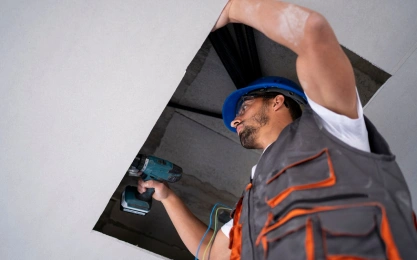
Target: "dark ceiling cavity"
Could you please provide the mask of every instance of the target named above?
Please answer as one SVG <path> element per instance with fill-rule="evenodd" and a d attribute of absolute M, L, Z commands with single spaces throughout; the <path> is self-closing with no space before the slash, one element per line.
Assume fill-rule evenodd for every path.
<path fill-rule="evenodd" d="M 209 34 L 209 38 L 220 59 L 235 85 L 238 89 L 246 86 L 251 82 L 261 77 L 262 76 L 259 59 L 254 36 L 253 28 L 242 24 L 234 24 L 233 27 L 236 43 L 234 42 L 231 31 L 228 29 L 231 27 L 224 27 Z"/>

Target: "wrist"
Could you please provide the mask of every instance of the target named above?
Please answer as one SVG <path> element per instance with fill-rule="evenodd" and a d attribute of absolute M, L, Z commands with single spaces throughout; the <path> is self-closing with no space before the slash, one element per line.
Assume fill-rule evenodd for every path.
<path fill-rule="evenodd" d="M 159 200 L 163 203 L 168 203 L 173 200 L 175 200 L 176 194 L 170 189 L 168 189 L 167 192 L 166 196 L 163 199 Z"/>

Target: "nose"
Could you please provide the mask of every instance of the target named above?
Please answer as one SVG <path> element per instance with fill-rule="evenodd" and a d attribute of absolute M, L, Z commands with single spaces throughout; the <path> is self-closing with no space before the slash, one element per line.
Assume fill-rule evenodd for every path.
<path fill-rule="evenodd" d="M 239 123 L 241 123 L 241 121 L 242 120 L 238 119 L 238 117 L 234 117 L 236 118 L 231 122 L 230 126 L 231 124 L 231 127 L 236 128 Z"/>

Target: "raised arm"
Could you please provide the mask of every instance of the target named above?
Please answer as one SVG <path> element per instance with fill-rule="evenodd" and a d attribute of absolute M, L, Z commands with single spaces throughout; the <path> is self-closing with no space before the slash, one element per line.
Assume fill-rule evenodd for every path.
<path fill-rule="evenodd" d="M 296 68 L 299 80 L 308 97 L 317 103 L 336 113 L 353 118 L 358 118 L 354 73 L 351 64 L 341 48 L 331 27 L 325 18 L 320 14 L 309 9 L 292 4 L 274 0 L 231 0 L 227 4 L 214 28 L 216 29 L 230 22 L 241 23 L 248 25 L 258 30 L 274 41 L 287 47 L 298 55 Z"/>
<path fill-rule="evenodd" d="M 150 180 L 145 183 L 139 178 L 138 186 L 138 190 L 140 193 L 144 192 L 146 188 L 155 188 L 155 192 L 153 198 L 162 202 L 169 216 L 181 239 L 189 251 L 194 255 L 196 254 L 199 244 L 207 228 L 208 227 L 192 214 L 192 213 L 175 193 L 164 184 L 156 181 Z M 210 254 L 210 259 L 230 259 L 230 251 L 228 247 L 229 239 L 220 231 L 216 234 Z M 211 230 L 207 235 L 200 248 L 198 258 L 203 260 L 203 255 L 206 248 L 213 233 Z M 208 259 L 208 254 L 206 254 L 206 259 Z"/>

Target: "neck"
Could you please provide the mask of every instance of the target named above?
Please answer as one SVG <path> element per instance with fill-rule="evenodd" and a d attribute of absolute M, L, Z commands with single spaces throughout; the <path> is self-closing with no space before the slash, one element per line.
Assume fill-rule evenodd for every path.
<path fill-rule="evenodd" d="M 284 120 L 277 120 L 273 121 L 268 124 L 268 127 L 265 127 L 261 130 L 260 135 L 262 138 L 259 143 L 261 147 L 261 149 L 265 150 L 270 144 L 276 141 L 284 128 L 292 122 L 292 119 L 288 119 Z"/>

